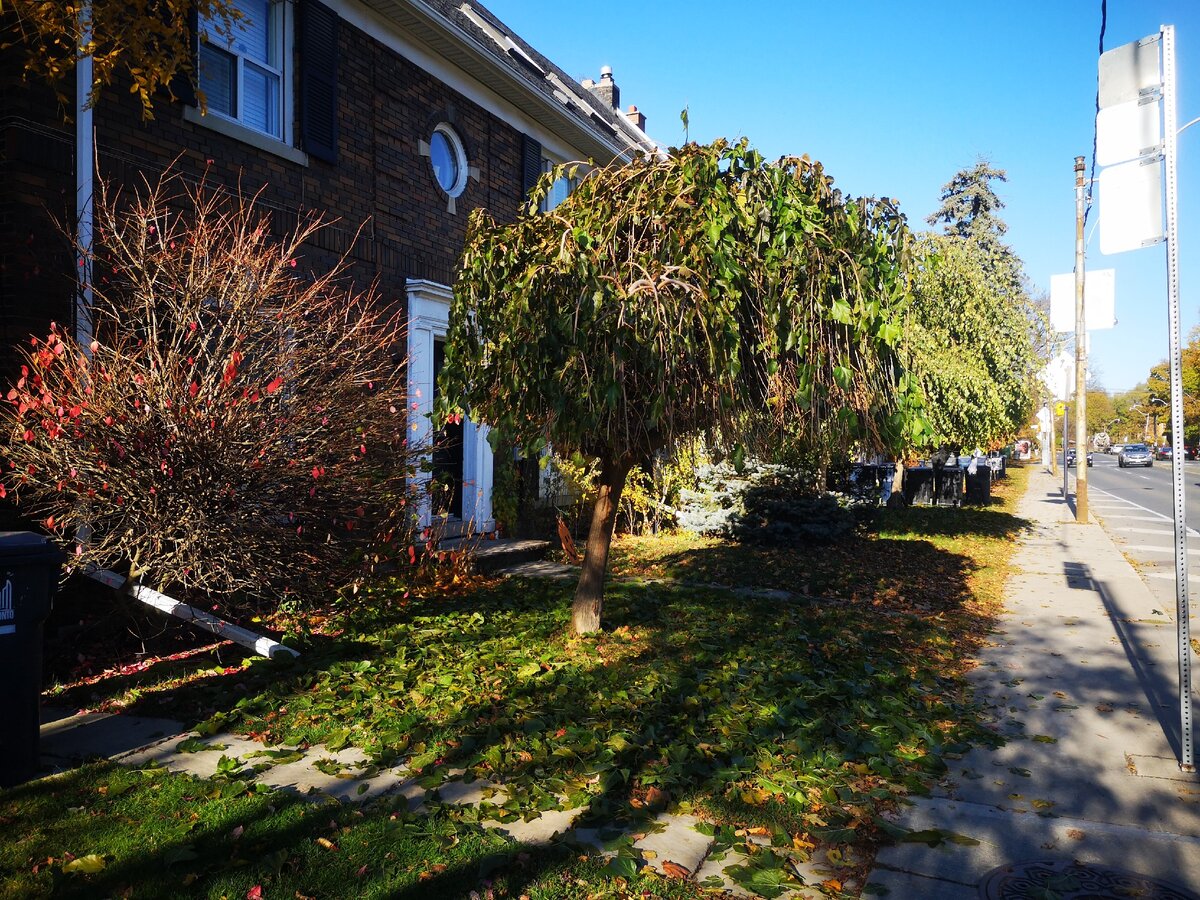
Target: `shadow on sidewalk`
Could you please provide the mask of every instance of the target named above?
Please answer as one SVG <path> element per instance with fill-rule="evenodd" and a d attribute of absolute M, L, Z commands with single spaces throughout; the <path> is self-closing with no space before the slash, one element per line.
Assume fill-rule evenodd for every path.
<path fill-rule="evenodd" d="M 1087 563 L 1064 562 L 1063 567 L 1070 587 L 1095 590 L 1099 595 L 1135 677 L 1160 726 L 1176 759 L 1180 759 L 1182 754 L 1181 725 L 1178 715 L 1169 715 L 1168 710 L 1177 713 L 1179 706 L 1178 686 L 1169 675 L 1159 670 L 1139 655 L 1134 627 L 1137 622 L 1133 614 L 1121 609 L 1116 598 L 1103 580 L 1094 579 Z"/>

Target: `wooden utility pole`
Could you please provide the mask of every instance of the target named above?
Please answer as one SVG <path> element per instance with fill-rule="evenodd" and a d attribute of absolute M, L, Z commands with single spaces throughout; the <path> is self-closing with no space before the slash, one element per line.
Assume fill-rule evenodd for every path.
<path fill-rule="evenodd" d="M 1085 293 L 1085 253 L 1084 230 L 1085 200 L 1085 161 L 1083 156 L 1077 156 L 1074 163 L 1076 198 L 1075 295 L 1075 384 L 1076 502 L 1076 521 L 1080 524 L 1088 523 L 1086 384 L 1087 358 L 1084 297 Z M 1067 449 L 1064 445 L 1064 460 Z"/>

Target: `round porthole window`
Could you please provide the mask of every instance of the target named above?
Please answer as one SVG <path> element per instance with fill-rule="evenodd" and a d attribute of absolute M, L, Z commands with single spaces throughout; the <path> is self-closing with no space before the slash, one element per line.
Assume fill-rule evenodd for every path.
<path fill-rule="evenodd" d="M 430 160 L 436 181 L 443 191 L 451 197 L 456 197 L 461 194 L 465 187 L 467 178 L 467 160 L 461 141 L 451 126 L 444 123 L 436 127 L 430 139 Z"/>

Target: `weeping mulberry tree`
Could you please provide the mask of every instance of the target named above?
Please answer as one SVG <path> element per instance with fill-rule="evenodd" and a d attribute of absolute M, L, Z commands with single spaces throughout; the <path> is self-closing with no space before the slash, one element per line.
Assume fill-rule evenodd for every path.
<path fill-rule="evenodd" d="M 896 361 L 897 313 L 907 293 L 908 231 L 890 202 L 845 200 L 817 163 L 791 157 L 770 164 L 745 143 L 705 145 L 689 145 L 665 155 L 587 171 L 561 167 L 543 177 L 517 221 L 500 225 L 484 210 L 473 211 L 450 316 L 440 415 L 452 414 L 459 403 L 531 455 L 551 443 L 560 452 L 580 451 L 598 462 L 598 491 L 573 608 L 573 626 L 580 633 L 598 629 L 610 543 L 622 490 L 631 467 L 684 437 L 707 430 L 735 444 L 770 441 L 783 434 L 820 454 L 857 442 L 883 446 L 900 441 L 911 419 L 906 387 Z M 578 187 L 552 212 L 538 213 L 538 204 L 556 178 L 578 178 Z"/>
<path fill-rule="evenodd" d="M 287 231 L 250 198 L 170 177 L 132 197 L 102 196 L 97 205 L 98 243 L 92 329 L 95 338 L 85 347 L 57 326 L 21 349 L 21 376 L 0 404 L 4 485 L 61 540 L 73 546 L 76 565 L 117 569 L 153 586 L 221 595 L 244 589 L 259 597 L 339 586 L 396 546 L 403 554 L 412 524 L 407 486 L 418 448 L 408 446 L 402 323 L 371 291 L 355 291 L 346 284 L 344 264 L 313 271 L 304 247 L 322 225 L 316 216 Z"/>

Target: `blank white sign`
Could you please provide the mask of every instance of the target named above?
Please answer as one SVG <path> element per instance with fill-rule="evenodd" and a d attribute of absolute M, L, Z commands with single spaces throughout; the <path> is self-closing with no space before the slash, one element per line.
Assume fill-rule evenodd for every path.
<path fill-rule="evenodd" d="M 1142 102 L 1136 100 L 1099 110 L 1096 122 L 1096 163 L 1102 167 L 1135 159 L 1152 153 L 1161 152 L 1162 138 L 1161 101 Z"/>
<path fill-rule="evenodd" d="M 1147 163 L 1137 160 L 1108 167 L 1098 177 L 1100 250 L 1107 255 L 1138 249 L 1158 243 L 1165 239 L 1163 200 L 1163 163 L 1161 159 Z"/>
<path fill-rule="evenodd" d="M 1157 34 L 1109 50 L 1100 56 L 1098 69 L 1099 107 L 1103 109 L 1137 99 L 1141 91 L 1162 84 L 1160 65 L 1161 34 Z"/>
<path fill-rule="evenodd" d="M 1115 325 L 1115 269 L 1098 269 L 1085 272 L 1085 327 L 1088 331 L 1112 329 Z M 1059 332 L 1073 332 L 1075 328 L 1075 278 L 1073 273 L 1055 275 L 1051 276 L 1051 294 L 1050 319 L 1052 328 Z"/>

